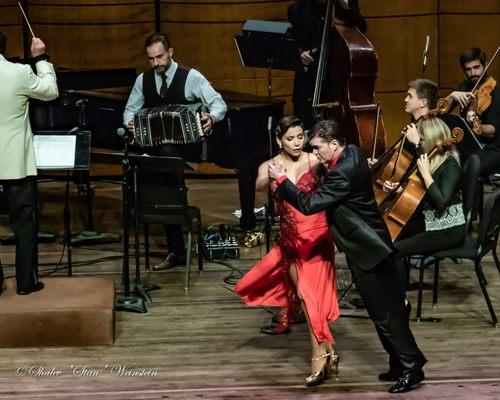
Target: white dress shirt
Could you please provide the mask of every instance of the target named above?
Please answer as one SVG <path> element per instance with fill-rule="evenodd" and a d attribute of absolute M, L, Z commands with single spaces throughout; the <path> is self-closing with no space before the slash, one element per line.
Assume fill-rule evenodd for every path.
<path fill-rule="evenodd" d="M 227 110 L 226 104 L 219 93 L 215 91 L 206 78 L 198 71 L 194 69 L 190 69 L 186 79 L 184 91 L 185 98 L 189 101 L 194 101 L 198 100 L 208 107 L 211 116 L 215 122 L 221 121 L 224 117 Z M 140 110 L 144 106 L 145 98 L 143 92 L 143 72 L 136 79 L 136 80 L 128 100 L 123 117 L 125 126 L 133 119 L 134 114 Z M 169 88 L 179 65 L 173 59 L 171 65 L 166 72 L 167 84 Z M 156 89 L 159 95 L 162 82 L 161 75 L 155 72 Z"/>

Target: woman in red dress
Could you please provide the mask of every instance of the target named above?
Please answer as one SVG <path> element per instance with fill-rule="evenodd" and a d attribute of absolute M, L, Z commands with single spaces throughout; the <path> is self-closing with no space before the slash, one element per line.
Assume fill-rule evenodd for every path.
<path fill-rule="evenodd" d="M 308 323 L 312 350 L 311 373 L 306 379 L 306 385 L 311 386 L 319 384 L 326 378 L 330 369 L 338 370 L 338 356 L 334 354 L 333 347 L 334 341 L 327 322 L 337 320 L 339 313 L 334 264 L 334 249 L 324 211 L 307 217 L 287 203 L 275 197 L 277 211 L 280 217 L 280 237 L 277 245 L 240 280 L 235 290 L 249 306 L 265 305 L 283 307 L 289 316 L 299 300 Z M 296 117 L 283 117 L 278 123 L 276 138 L 280 148 L 280 154 L 260 165 L 256 186 L 257 191 L 275 187 L 268 174 L 268 163 L 279 163 L 284 166 L 288 178 L 294 182 L 305 193 L 314 191 L 322 173 L 322 166 L 313 155 L 302 151 L 304 144 L 304 131 L 302 122 Z"/>

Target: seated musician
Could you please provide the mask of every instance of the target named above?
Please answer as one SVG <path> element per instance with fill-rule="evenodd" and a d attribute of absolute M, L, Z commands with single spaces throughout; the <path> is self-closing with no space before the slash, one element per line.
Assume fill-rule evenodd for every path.
<path fill-rule="evenodd" d="M 292 26 L 292 32 L 296 42 L 299 46 L 300 56 L 302 63 L 309 68 L 304 72 L 298 71 L 295 74 L 292 100 L 294 104 L 293 114 L 299 117 L 304 123 L 305 128 L 309 129 L 314 123 L 312 107 L 317 71 L 317 61 L 320 51 L 324 21 L 326 13 L 326 6 L 327 0 L 297 0 L 288 7 L 288 19 Z M 360 13 L 358 0 L 338 0 L 334 2 L 335 10 L 335 18 L 349 26 L 355 26 L 362 32 L 366 31 L 367 23 Z"/>
<path fill-rule="evenodd" d="M 426 79 L 418 79 L 408 83 L 408 87 L 407 94 L 404 100 L 405 108 L 405 112 L 410 115 L 412 122 L 402 131 L 406 134 L 405 149 L 409 150 L 414 156 L 418 156 L 421 153 L 418 148 L 419 140 L 418 135 L 410 134 L 410 132 L 416 132 L 416 128 L 419 124 L 422 117 L 426 116 L 431 110 L 436 108 L 438 95 L 438 86 L 433 82 Z M 370 158 L 368 159 L 368 163 L 371 167 L 379 160 Z"/>
<path fill-rule="evenodd" d="M 496 171 L 500 170 L 500 93 L 497 88 L 494 78 L 485 74 L 475 93 L 470 92 L 485 70 L 486 62 L 486 54 L 478 48 L 472 48 L 463 53 L 460 57 L 460 64 L 465 76 L 464 80 L 447 98 L 451 103 L 451 110 L 460 104 L 461 114 L 470 124 L 479 122 L 479 131 L 475 132 L 480 143 L 484 146 L 482 150 L 475 152 L 467 158 L 465 165 L 465 176 L 472 181 L 476 181 L 481 176 L 487 176 Z M 471 199 L 477 198 L 477 193 L 471 190 L 463 195 L 472 197 L 463 200 L 472 205 Z M 476 96 L 477 98 L 477 110 L 468 107 Z"/>
<path fill-rule="evenodd" d="M 436 145 L 451 137 L 449 128 L 443 121 L 435 117 L 423 118 L 417 127 L 409 127 L 407 134 L 411 141 L 420 145 L 422 154 L 417 161 L 418 171 L 426 190 L 425 196 L 415 212 L 406 225 L 394 245 L 399 251 L 399 256 L 423 255 L 450 248 L 460 246 L 465 238 L 465 219 L 460 198 L 461 169 L 459 155 L 454 145 L 446 148 L 443 153 L 438 152 L 430 159 L 428 155 Z M 399 184 L 388 181 L 384 184 L 384 191 L 402 190 L 403 185 L 398 188 Z"/>
<path fill-rule="evenodd" d="M 203 129 L 206 134 L 210 133 L 215 123 L 223 119 L 227 110 L 226 105 L 219 93 L 216 92 L 204 76 L 195 69 L 187 69 L 177 64 L 173 59 L 173 48 L 167 35 L 160 33 L 155 33 L 146 38 L 145 49 L 151 68 L 138 76 L 127 103 L 124 113 L 124 123 L 131 132 L 133 132 L 133 118 L 135 113 L 141 109 L 174 104 L 187 104 L 197 102 L 201 102 L 208 107 L 210 113 L 204 113 L 201 120 Z M 166 269 L 185 263 L 184 243 L 180 226 L 165 226 L 169 252 L 164 261 L 152 268 L 156 271 Z M 199 151 L 199 146 L 164 144 L 147 152 L 151 155 L 181 157 L 189 160 L 193 157 L 197 158 L 195 153 Z"/>

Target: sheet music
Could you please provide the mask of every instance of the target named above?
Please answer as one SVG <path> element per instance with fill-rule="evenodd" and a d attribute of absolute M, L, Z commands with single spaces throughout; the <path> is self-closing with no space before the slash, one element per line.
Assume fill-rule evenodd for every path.
<path fill-rule="evenodd" d="M 44 169 L 75 168 L 75 163 L 76 135 L 34 135 L 34 144 L 36 163 L 37 169 Z"/>

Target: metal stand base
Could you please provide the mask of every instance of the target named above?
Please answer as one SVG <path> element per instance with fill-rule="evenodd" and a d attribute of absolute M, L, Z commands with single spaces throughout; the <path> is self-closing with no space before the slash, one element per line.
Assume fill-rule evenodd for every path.
<path fill-rule="evenodd" d="M 148 311 L 144 302 L 143 298 L 131 294 L 127 296 L 125 295 L 121 295 L 117 296 L 116 300 L 115 307 L 117 311 L 123 311 L 141 313 L 147 313 Z"/>
<path fill-rule="evenodd" d="M 148 293 L 149 291 L 158 290 L 162 288 L 158 285 L 154 284 L 136 284 L 134 288 L 134 293 L 140 297 L 144 302 L 152 302 L 152 299 Z"/>

